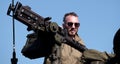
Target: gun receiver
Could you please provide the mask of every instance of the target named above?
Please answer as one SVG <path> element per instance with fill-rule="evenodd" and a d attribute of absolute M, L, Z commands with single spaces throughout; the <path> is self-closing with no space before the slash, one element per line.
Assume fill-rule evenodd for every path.
<path fill-rule="evenodd" d="M 59 43 L 57 44 L 61 44 L 61 42 L 66 42 L 66 41 L 70 43 L 65 43 L 75 48 L 80 51 L 82 50 L 83 51 L 87 49 L 87 48 L 79 44 L 77 43 L 79 42 L 75 42 L 75 41 L 70 39 L 70 37 L 69 39 L 67 35 L 66 37 L 66 30 L 64 30 L 60 27 L 58 26 L 56 22 L 51 22 L 50 20 L 51 18 L 50 17 L 44 18 L 31 10 L 32 9 L 28 6 L 21 6 L 23 5 L 19 2 L 18 1 L 14 7 L 11 6 L 11 3 L 10 5 L 7 12 L 7 15 L 14 17 L 15 19 L 28 26 L 28 31 L 33 30 L 35 31 L 38 30 L 40 31 L 54 33 L 55 35 L 55 40 Z M 12 15 L 14 16 L 10 15 L 10 14 L 12 10 L 14 14 Z"/>

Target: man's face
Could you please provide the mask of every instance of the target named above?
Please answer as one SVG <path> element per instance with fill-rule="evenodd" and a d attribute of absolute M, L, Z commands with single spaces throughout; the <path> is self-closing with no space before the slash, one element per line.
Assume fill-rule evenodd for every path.
<path fill-rule="evenodd" d="M 70 15 L 66 17 L 65 22 L 63 26 L 63 27 L 67 29 L 70 36 L 74 36 L 78 31 L 78 29 L 80 25 L 78 17 Z"/>

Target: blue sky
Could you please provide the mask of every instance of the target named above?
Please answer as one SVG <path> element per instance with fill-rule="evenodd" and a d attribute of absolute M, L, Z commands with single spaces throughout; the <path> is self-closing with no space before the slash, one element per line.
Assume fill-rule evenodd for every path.
<path fill-rule="evenodd" d="M 113 46 L 113 38 L 116 32 L 120 27 L 120 0 L 58 0 L 60 1 L 54 0 L 34 0 L 15 0 L 15 4 L 18 1 L 22 3 L 23 5 L 27 5 L 30 6 L 33 11 L 44 17 L 52 17 L 51 21 L 56 22 L 60 25 L 62 25 L 62 23 L 63 15 L 68 12 L 72 12 L 70 11 L 76 12 L 79 16 L 79 17 L 81 24 L 80 29 L 78 33 L 85 43 L 88 48 L 91 49 L 95 49 L 100 51 L 103 52 L 105 51 L 109 53 L 113 52 L 112 48 Z M 0 5 L 0 20 L 1 18 L 0 29 L 1 33 L 0 34 L 0 54 L 1 60 L 0 58 L 0 63 L 5 64 L 10 64 L 10 60 L 12 56 L 12 48 L 13 42 L 12 37 L 12 19 L 11 17 L 6 15 L 8 7 L 11 2 L 11 0 L 1 0 Z M 44 58 L 40 58 L 32 60 L 29 59 L 25 57 L 21 54 L 21 50 L 24 45 L 26 41 L 26 35 L 30 33 L 26 30 L 27 28 L 26 26 L 19 22 L 20 21 L 15 20 L 15 41 L 16 45 L 15 47 L 18 60 L 18 64 L 42 64 Z"/>

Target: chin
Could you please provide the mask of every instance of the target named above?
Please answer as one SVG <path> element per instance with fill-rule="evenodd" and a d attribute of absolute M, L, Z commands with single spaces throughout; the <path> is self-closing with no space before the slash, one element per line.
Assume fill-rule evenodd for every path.
<path fill-rule="evenodd" d="M 73 36 L 76 35 L 76 32 L 69 32 L 69 35 Z"/>
<path fill-rule="evenodd" d="M 69 34 L 72 36 L 73 36 L 77 33 L 71 33 L 73 34 Z"/>

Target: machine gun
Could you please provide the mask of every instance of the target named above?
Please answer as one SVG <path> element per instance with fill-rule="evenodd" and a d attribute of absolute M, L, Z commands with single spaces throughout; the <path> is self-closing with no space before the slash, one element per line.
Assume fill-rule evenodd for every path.
<path fill-rule="evenodd" d="M 83 52 L 88 49 L 86 47 L 82 45 L 70 38 L 69 37 L 66 33 L 67 33 L 67 31 L 58 26 L 56 22 L 52 22 L 50 17 L 45 18 L 32 11 L 30 7 L 28 6 L 21 6 L 23 5 L 19 2 L 17 2 L 15 6 L 10 5 L 8 9 L 7 14 L 8 15 L 15 18 L 15 19 L 19 21 L 29 27 L 26 29 L 29 31 L 33 30 L 36 33 L 30 34 L 26 37 L 31 38 L 35 39 L 33 40 L 32 41 L 38 42 L 34 44 L 32 43 L 30 44 L 28 43 L 26 43 L 26 45 L 28 44 L 30 45 L 29 46 L 25 46 L 25 48 L 30 47 L 28 51 L 27 49 L 27 52 L 23 53 L 23 55 L 31 59 L 42 57 L 48 55 L 50 54 L 48 53 L 54 53 L 54 52 L 57 53 L 57 54 L 58 55 L 53 54 L 51 55 L 52 59 L 52 60 L 56 60 L 56 57 L 58 60 L 59 54 L 59 46 L 63 43 L 65 43 L 82 52 Z M 115 53 L 115 57 L 109 60 L 111 61 L 108 61 L 108 64 L 111 63 L 115 64 L 116 63 L 120 63 L 119 61 L 120 59 L 120 51 L 119 53 L 120 45 L 119 46 L 120 39 L 119 41 L 120 35 L 120 28 L 116 33 L 114 39 L 114 48 L 113 48 Z M 57 60 L 58 63 L 57 63 L 53 61 L 52 64 L 59 64 L 59 60 L 58 62 Z M 35 49 L 34 45 L 38 45 Z M 10 15 L 11 12 L 13 12 L 13 15 Z M 30 52 L 30 50 L 33 50 L 33 52 Z M 58 51 L 56 52 L 56 49 L 58 49 Z M 24 52 L 24 50 L 21 51 Z"/>
<path fill-rule="evenodd" d="M 27 53 L 22 54 L 25 55 L 27 57 L 32 59 L 45 56 L 45 55 L 49 55 L 48 51 L 49 52 L 51 53 L 55 51 L 50 52 L 53 48 L 51 47 L 56 46 L 54 47 L 59 48 L 59 46 L 63 43 L 65 43 L 82 52 L 88 49 L 86 47 L 82 45 L 70 38 L 67 34 L 67 30 L 65 29 L 63 29 L 56 24 L 58 23 L 50 21 L 51 18 L 49 17 L 45 18 L 32 11 L 30 7 L 28 6 L 21 6 L 23 5 L 19 2 L 17 2 L 15 6 L 11 6 L 11 3 L 8 9 L 7 14 L 8 15 L 15 18 L 15 19 L 19 21 L 29 27 L 26 29 L 29 31 L 33 30 L 36 33 L 28 35 L 28 38 L 32 36 L 32 38 L 37 37 L 37 40 L 36 38 L 34 39 L 37 43 L 38 42 L 39 38 L 41 43 L 38 43 L 36 45 L 40 44 L 39 45 L 43 44 L 42 45 L 42 46 L 36 46 L 39 48 L 36 48 L 36 49 L 33 54 L 33 51 L 32 53 L 28 53 L 31 51 L 27 51 L 29 52 Z M 10 14 L 13 10 L 13 15 L 10 15 Z M 30 50 L 35 48 L 33 47 L 31 47 Z M 55 58 L 54 55 L 52 55 L 52 57 L 54 57 L 53 59 L 55 59 Z M 60 55 L 59 54 L 57 51 L 58 55 L 55 55 L 56 56 Z M 41 49 L 42 51 L 38 53 Z M 41 53 L 43 55 L 38 55 Z M 28 45 L 31 46 L 31 45 L 32 44 Z M 43 46 L 44 44 L 46 46 Z M 42 52 L 46 51 L 45 52 L 45 53 Z M 26 45 L 28 44 L 27 42 Z M 55 48 L 54 50 L 56 50 Z M 37 52 L 35 52 L 36 50 Z M 52 63 L 54 64 L 54 62 Z M 46 49 L 43 49 L 44 48 Z M 47 50 L 48 49 L 50 50 Z"/>

